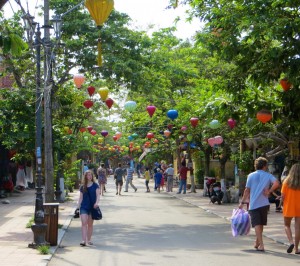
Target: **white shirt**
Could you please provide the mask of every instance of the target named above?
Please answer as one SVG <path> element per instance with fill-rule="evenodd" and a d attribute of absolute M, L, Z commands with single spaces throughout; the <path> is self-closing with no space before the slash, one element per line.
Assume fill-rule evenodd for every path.
<path fill-rule="evenodd" d="M 174 174 L 174 168 L 170 167 L 166 169 L 165 173 L 168 175 L 173 176 Z"/>

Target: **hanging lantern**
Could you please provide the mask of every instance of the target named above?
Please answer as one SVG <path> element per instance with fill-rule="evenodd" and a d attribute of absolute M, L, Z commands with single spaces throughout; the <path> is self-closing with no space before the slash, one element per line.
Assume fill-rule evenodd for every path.
<path fill-rule="evenodd" d="M 147 133 L 146 137 L 149 139 L 150 139 L 154 138 L 154 134 L 152 132 L 148 132 L 150 133 Z"/>
<path fill-rule="evenodd" d="M 193 128 L 195 128 L 198 124 L 199 119 L 195 117 L 194 117 L 190 119 L 190 122 Z"/>
<path fill-rule="evenodd" d="M 117 132 L 115 135 L 117 136 L 118 140 L 121 138 L 122 134 L 121 132 Z"/>
<path fill-rule="evenodd" d="M 99 144 L 103 143 L 103 138 L 101 137 L 98 138 L 98 143 L 101 143 Z"/>
<path fill-rule="evenodd" d="M 73 80 L 77 88 L 80 89 L 85 80 L 85 76 L 82 74 L 76 74 L 73 76 Z"/>
<path fill-rule="evenodd" d="M 93 129 L 93 131 L 92 129 L 90 133 L 94 136 L 97 134 L 96 130 Z"/>
<path fill-rule="evenodd" d="M 69 127 L 67 126 L 64 127 L 64 132 L 67 133 L 69 132 Z"/>
<path fill-rule="evenodd" d="M 128 140 L 131 141 L 134 139 L 131 135 L 129 137 L 128 135 Z"/>
<path fill-rule="evenodd" d="M 148 113 L 151 118 L 155 112 L 156 108 L 155 106 L 151 105 L 150 106 L 146 106 L 148 107 L 146 108 Z"/>
<path fill-rule="evenodd" d="M 136 102 L 132 101 L 127 101 L 129 102 L 126 102 L 124 106 L 125 110 L 129 111 L 127 112 L 132 112 L 136 109 L 137 105 Z"/>
<path fill-rule="evenodd" d="M 187 140 L 190 141 L 193 139 L 193 135 L 189 134 L 187 136 Z"/>
<path fill-rule="evenodd" d="M 92 126 L 88 126 L 87 128 L 90 133 L 93 128 Z"/>
<path fill-rule="evenodd" d="M 220 136 L 215 136 L 214 138 L 214 142 L 217 146 L 218 145 L 222 144 L 223 140 L 224 139 Z"/>
<path fill-rule="evenodd" d="M 72 129 L 69 129 L 67 133 L 70 134 L 72 134 L 73 133 Z"/>
<path fill-rule="evenodd" d="M 85 0 L 85 5 L 95 22 L 97 26 L 97 28 L 101 29 L 104 23 L 108 18 L 114 6 L 114 1 L 112 0 Z M 99 31 L 98 45 L 97 43 L 98 52 L 98 56 L 97 60 L 98 66 L 102 66 L 102 59 L 101 38 L 100 33 Z"/>
<path fill-rule="evenodd" d="M 91 108 L 93 105 L 93 101 L 91 100 L 85 100 L 83 104 L 87 109 Z"/>
<path fill-rule="evenodd" d="M 114 135 L 113 138 L 114 141 L 117 141 L 118 139 L 116 135 Z"/>
<path fill-rule="evenodd" d="M 137 138 L 138 136 L 138 134 L 137 133 L 133 133 L 131 136 L 134 138 Z"/>
<path fill-rule="evenodd" d="M 106 130 L 102 130 L 101 133 L 101 134 L 103 137 L 107 137 L 108 136 L 108 132 Z"/>
<path fill-rule="evenodd" d="M 159 144 L 159 140 L 158 139 L 154 139 L 153 142 L 157 144 L 158 142 Z"/>
<path fill-rule="evenodd" d="M 266 123 L 272 119 L 272 113 L 268 110 L 262 109 L 264 110 L 259 111 L 256 116 L 256 117 L 260 122 L 265 123 Z"/>
<path fill-rule="evenodd" d="M 105 88 L 101 88 L 98 90 L 98 94 L 99 94 L 102 101 L 105 101 L 106 100 L 108 96 L 109 90 L 107 87 L 103 87 Z"/>
<path fill-rule="evenodd" d="M 169 130 L 173 130 L 172 129 L 174 125 L 170 124 L 168 124 L 167 127 Z"/>
<path fill-rule="evenodd" d="M 182 126 L 181 128 L 181 132 L 182 130 L 183 132 L 187 130 L 187 126 Z"/>
<path fill-rule="evenodd" d="M 170 136 L 171 132 L 169 130 L 165 130 L 164 132 L 164 136 L 166 136 L 168 138 Z"/>
<path fill-rule="evenodd" d="M 111 108 L 114 102 L 111 98 L 107 98 L 105 101 L 106 104 L 109 109 Z"/>
<path fill-rule="evenodd" d="M 86 131 L 86 128 L 81 128 L 78 130 L 82 133 Z"/>
<path fill-rule="evenodd" d="M 234 119 L 230 118 L 231 119 L 228 119 L 227 123 L 232 130 L 236 125 L 236 121 Z"/>
<path fill-rule="evenodd" d="M 84 136 L 84 140 L 88 140 L 89 139 L 88 136 Z"/>
<path fill-rule="evenodd" d="M 213 120 L 209 123 L 209 127 L 212 129 L 216 129 L 220 127 L 220 124 L 218 120 Z"/>
<path fill-rule="evenodd" d="M 170 110 L 167 112 L 167 116 L 171 119 L 173 120 L 177 118 L 178 116 L 178 111 L 176 110 Z"/>
<path fill-rule="evenodd" d="M 89 95 L 92 96 L 93 95 L 95 91 L 95 87 L 91 86 L 90 85 L 87 89 Z"/>
<path fill-rule="evenodd" d="M 286 79 L 288 78 L 285 78 L 280 80 L 280 84 L 282 88 L 284 91 L 287 91 L 291 88 L 292 84 Z"/>

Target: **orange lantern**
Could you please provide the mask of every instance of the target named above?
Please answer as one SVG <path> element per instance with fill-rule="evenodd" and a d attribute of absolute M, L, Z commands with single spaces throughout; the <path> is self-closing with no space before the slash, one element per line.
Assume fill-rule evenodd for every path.
<path fill-rule="evenodd" d="M 86 131 L 86 128 L 81 128 L 78 130 L 82 133 Z"/>
<path fill-rule="evenodd" d="M 268 110 L 263 109 L 257 113 L 256 117 L 260 122 L 265 123 L 266 123 L 272 119 L 272 113 Z"/>
<path fill-rule="evenodd" d="M 172 131 L 166 130 L 165 129 L 164 134 L 167 138 L 168 137 L 170 136 L 171 132 Z"/>
<path fill-rule="evenodd" d="M 73 77 L 74 82 L 77 88 L 80 89 L 85 80 L 85 78 L 83 74 L 75 74 Z"/>

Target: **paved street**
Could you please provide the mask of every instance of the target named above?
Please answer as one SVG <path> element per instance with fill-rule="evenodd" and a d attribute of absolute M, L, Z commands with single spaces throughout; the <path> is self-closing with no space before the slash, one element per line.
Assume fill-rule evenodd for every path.
<path fill-rule="evenodd" d="M 80 220 L 76 218 L 72 221 L 62 242 L 49 264 L 50 266 L 63 265 L 176 265 L 214 265 L 220 264 L 225 265 L 252 265 L 256 263 L 260 265 L 280 265 L 286 263 L 290 265 L 299 265 L 299 256 L 286 254 L 286 246 L 269 239 L 265 240 L 266 253 L 258 252 L 252 246 L 254 241 L 253 230 L 249 236 L 232 238 L 229 221 L 207 212 L 200 208 L 180 200 L 172 195 L 165 193 L 159 194 L 155 192 L 145 193 L 143 180 L 134 180 L 138 187 L 136 194 L 130 187 L 128 194 L 123 192 L 124 196 L 116 196 L 114 187 L 111 178 L 107 187 L 108 191 L 102 199 L 101 203 L 104 219 L 95 222 L 93 242 L 94 246 L 84 247 L 78 246 L 81 239 Z M 223 208 L 216 205 L 215 208 Z M 183 197 L 188 195 L 179 195 Z"/>

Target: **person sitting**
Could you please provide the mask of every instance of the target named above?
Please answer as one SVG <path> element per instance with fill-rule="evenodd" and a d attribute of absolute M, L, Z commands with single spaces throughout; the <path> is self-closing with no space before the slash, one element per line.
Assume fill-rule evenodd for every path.
<path fill-rule="evenodd" d="M 276 208 L 275 210 L 276 212 L 280 212 L 282 211 L 282 207 L 281 194 L 280 189 L 277 189 L 277 190 L 271 193 L 268 199 L 269 199 L 269 203 L 275 203 Z"/>

